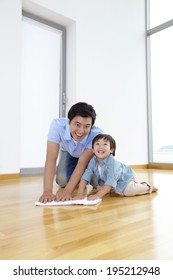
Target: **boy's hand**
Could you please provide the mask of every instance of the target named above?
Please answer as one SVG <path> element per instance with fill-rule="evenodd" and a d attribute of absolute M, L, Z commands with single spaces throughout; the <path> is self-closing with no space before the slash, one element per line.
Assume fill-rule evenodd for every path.
<path fill-rule="evenodd" d="M 87 200 L 95 200 L 101 198 L 96 194 L 92 195 L 91 195 L 87 197 Z"/>

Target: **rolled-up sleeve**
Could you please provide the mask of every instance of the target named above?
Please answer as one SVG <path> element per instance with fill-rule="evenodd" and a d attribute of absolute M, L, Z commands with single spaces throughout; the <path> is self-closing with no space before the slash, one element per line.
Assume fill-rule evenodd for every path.
<path fill-rule="evenodd" d="M 51 142 L 53 142 L 59 144 L 61 141 L 60 133 L 61 127 L 60 123 L 58 123 L 58 120 L 54 119 L 51 123 L 48 134 L 47 140 Z"/>

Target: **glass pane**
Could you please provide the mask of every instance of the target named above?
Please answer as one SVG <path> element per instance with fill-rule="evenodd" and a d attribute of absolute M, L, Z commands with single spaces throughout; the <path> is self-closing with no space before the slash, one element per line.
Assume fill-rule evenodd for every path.
<path fill-rule="evenodd" d="M 172 19 L 173 19 L 173 0 L 150 0 L 150 28 L 152 28 L 163 23 Z"/>
<path fill-rule="evenodd" d="M 173 119 L 173 111 L 172 107 L 173 103 L 173 26 L 160 32 L 154 34 L 150 36 L 151 48 L 151 87 L 152 103 L 152 107 L 153 147 L 153 162 L 168 163 L 173 163 L 173 131 L 172 127 Z"/>

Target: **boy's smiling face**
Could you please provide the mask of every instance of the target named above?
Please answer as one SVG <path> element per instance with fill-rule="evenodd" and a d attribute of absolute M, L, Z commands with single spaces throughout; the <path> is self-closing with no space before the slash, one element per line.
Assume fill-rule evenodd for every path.
<path fill-rule="evenodd" d="M 93 151 L 95 155 L 99 160 L 103 160 L 107 157 L 113 152 L 111 148 L 110 147 L 110 142 L 107 140 L 103 138 L 102 139 L 98 139 L 94 144 L 93 147 Z"/>

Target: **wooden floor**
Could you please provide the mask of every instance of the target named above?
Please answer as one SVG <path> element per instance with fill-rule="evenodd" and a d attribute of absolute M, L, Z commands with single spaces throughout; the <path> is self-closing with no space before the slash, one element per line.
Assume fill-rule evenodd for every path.
<path fill-rule="evenodd" d="M 147 170 L 136 170 L 139 181 L 149 181 L 159 188 L 158 193 L 134 197 L 106 196 L 99 205 L 93 206 L 59 206 L 47 208 L 34 206 L 34 202 L 37 201 L 42 192 L 42 176 L 28 177 L 23 177 L 19 179 L 6 181 L 0 180 L 0 260 L 7 260 L 93 260 L 173 260 L 173 171 Z"/>

